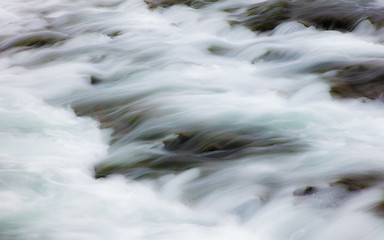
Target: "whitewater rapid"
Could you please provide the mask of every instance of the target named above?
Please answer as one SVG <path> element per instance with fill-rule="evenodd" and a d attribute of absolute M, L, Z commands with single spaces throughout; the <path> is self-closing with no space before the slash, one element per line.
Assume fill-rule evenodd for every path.
<path fill-rule="evenodd" d="M 382 102 L 365 99 L 336 99 L 331 96 L 329 84 L 323 79 L 333 72 L 319 74 L 311 71 L 328 62 L 378 60 L 384 58 L 383 32 L 364 20 L 352 32 L 324 31 L 295 22 L 287 22 L 266 33 L 255 33 L 240 25 L 230 26 L 231 13 L 223 10 L 253 4 L 261 1 L 223 1 L 198 9 L 182 5 L 152 9 L 142 0 L 98 0 L 92 1 L 50 0 L 0 1 L 0 144 L 0 240 L 88 240 L 109 239 L 114 240 L 175 239 L 308 240 L 332 239 L 349 240 L 380 240 L 384 238 L 383 218 L 374 214 L 371 208 L 384 199 L 382 185 L 352 194 L 329 184 L 350 173 L 382 172 L 384 168 L 384 112 Z M 163 141 L 172 138 L 182 131 L 260 133 L 260 139 L 273 137 L 284 143 L 260 148 L 249 148 L 249 153 L 234 160 L 216 161 L 210 164 L 152 178 L 137 179 L 117 174 L 95 180 L 94 166 L 133 163 L 163 152 Z M 89 116 L 77 116 L 74 109 L 90 107 L 100 108 L 113 106 L 110 114 L 123 123 L 134 116 L 138 123 L 120 136 L 115 136 L 112 130 Z M 41 47 L 21 46 L 22 39 L 35 33 L 60 39 Z M 307 196 L 297 194 L 308 186 L 315 186 L 318 192 Z M 101 83 L 92 84 L 92 78 Z M 152 136 L 167 135 L 161 139 Z"/>

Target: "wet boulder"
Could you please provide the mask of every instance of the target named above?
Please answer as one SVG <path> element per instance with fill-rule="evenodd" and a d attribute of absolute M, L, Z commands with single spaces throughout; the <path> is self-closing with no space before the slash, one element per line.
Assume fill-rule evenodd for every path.
<path fill-rule="evenodd" d="M 373 206 L 371 209 L 371 210 L 376 216 L 380 217 L 384 217 L 384 200 L 381 201 Z"/>
<path fill-rule="evenodd" d="M 256 4 L 251 6 L 247 8 L 245 12 L 235 16 L 238 20 L 231 21 L 231 24 L 241 24 L 247 27 L 253 31 L 268 31 L 273 29 L 280 24 L 291 19 L 290 14 L 292 8 L 294 4 L 289 1 L 274 1 L 270 2 L 265 2 Z"/>
<path fill-rule="evenodd" d="M 384 187 L 384 172 L 369 171 L 362 173 L 355 173 L 347 174 L 330 183 L 325 187 L 321 187 L 309 185 L 303 188 L 299 188 L 293 192 L 293 196 L 308 196 L 326 190 L 332 190 L 330 189 L 336 190 L 338 189 L 344 192 L 343 196 L 346 197 L 354 193 L 360 192 L 375 187 Z"/>
<path fill-rule="evenodd" d="M 132 99 L 131 101 L 112 101 L 72 103 L 72 106 L 78 116 L 90 116 L 100 122 L 102 128 L 113 128 L 111 145 L 114 149 L 134 143 L 138 147 L 135 159 L 127 159 L 127 155 L 118 153 L 118 162 L 106 160 L 95 166 L 95 177 L 100 178 L 115 174 L 121 174 L 133 179 L 144 178 L 155 178 L 167 174 L 178 173 L 192 168 L 210 166 L 214 164 L 221 164 L 225 161 L 234 161 L 246 157 L 270 154 L 289 154 L 302 150 L 303 145 L 298 143 L 296 138 L 289 136 L 278 135 L 273 131 L 263 127 L 254 128 L 246 131 L 226 130 L 224 126 L 220 127 L 185 126 L 186 131 L 180 131 L 183 127 L 175 125 L 166 124 L 162 127 L 161 123 L 154 128 L 152 122 L 159 122 L 159 114 L 152 115 L 151 109 Z M 168 115 L 166 119 L 170 119 Z"/>
<path fill-rule="evenodd" d="M 313 72 L 322 74 L 325 80 L 331 85 L 330 92 L 334 97 L 341 98 L 365 98 L 374 100 L 382 98 L 384 91 L 384 62 L 376 59 L 375 61 L 335 63 L 333 63 L 326 65 L 314 67 Z"/>
<path fill-rule="evenodd" d="M 163 155 L 154 155 L 146 159 L 132 163 L 127 162 L 125 163 L 113 163 L 106 161 L 99 164 L 94 167 L 95 174 L 95 178 L 102 178 L 111 175 L 115 174 L 124 175 L 130 178 L 134 179 L 151 178 L 156 178 L 168 174 L 173 174 L 177 173 L 193 168 L 201 166 L 203 164 L 208 162 L 209 160 L 201 157 L 184 154 L 173 155 L 171 154 L 165 154 Z"/>
<path fill-rule="evenodd" d="M 376 187 L 374 188 L 384 189 L 384 172 L 377 172 L 373 171 L 373 172 L 362 173 L 358 174 L 349 174 L 330 184 L 331 187 L 336 187 L 344 189 L 349 195 L 361 192 Z M 379 217 L 384 217 L 384 200 L 373 205 L 368 207 L 367 210 Z"/>
<path fill-rule="evenodd" d="M 102 128 L 109 128 L 113 129 L 112 140 L 112 144 L 120 140 L 132 131 L 149 118 L 147 110 L 143 107 L 142 109 L 138 107 L 134 100 L 130 101 L 121 101 L 111 102 L 105 101 L 102 103 L 98 102 L 90 103 L 74 103 L 70 106 L 75 110 L 76 115 L 81 116 L 87 116 L 91 117 L 100 122 Z M 148 138 L 155 137 L 153 136 L 145 136 Z M 161 137 L 161 133 L 160 136 L 154 136 L 157 137 Z M 93 83 L 98 84 L 99 82 Z"/>
<path fill-rule="evenodd" d="M 157 8 L 159 7 L 166 8 L 170 7 L 174 5 L 186 5 L 190 7 L 197 8 L 201 8 L 207 5 L 219 1 L 217 0 L 146 0 L 144 1 L 148 4 L 149 8 Z"/>
<path fill-rule="evenodd" d="M 330 186 L 343 188 L 349 192 L 355 192 L 367 189 L 384 183 L 384 175 L 379 173 L 371 172 L 373 173 L 356 174 L 352 174 L 345 176 L 334 182 L 330 184 Z"/>
<path fill-rule="evenodd" d="M 338 97 L 345 98 L 353 98 L 364 97 L 370 99 L 376 99 L 381 98 L 384 92 L 384 62 L 368 62 L 346 66 L 338 70 L 336 70 L 336 74 L 330 78 L 332 87 L 331 88 L 331 94 Z"/>
<path fill-rule="evenodd" d="M 238 151 L 252 143 L 252 139 L 245 136 L 240 136 L 233 133 L 219 133 L 215 134 L 211 133 L 179 133 L 176 138 L 164 141 L 164 149 L 169 151 L 180 152 L 190 152 L 196 154 L 200 154 L 212 157 L 216 157 L 228 155 Z"/>
<path fill-rule="evenodd" d="M 299 145 L 293 140 L 284 139 L 284 141 L 275 137 L 260 136 L 235 132 L 197 132 L 191 132 L 179 133 L 177 137 L 168 139 L 163 141 L 163 152 L 132 163 L 130 162 L 114 164 L 106 161 L 95 167 L 95 174 L 96 178 L 105 177 L 112 174 L 121 174 L 134 179 L 143 178 L 155 178 L 167 174 L 178 173 L 192 168 L 201 167 L 205 167 L 206 165 L 219 164 L 225 161 L 232 161 L 247 156 L 265 154 L 270 154 L 287 153 L 299 150 Z"/>
<path fill-rule="evenodd" d="M 346 204 L 352 200 L 360 197 L 371 189 L 380 190 L 384 189 L 384 172 L 376 171 L 369 171 L 365 172 L 353 173 L 343 175 L 338 178 L 334 178 L 334 180 L 325 184 L 320 179 L 316 186 L 311 185 L 301 188 L 299 188 L 292 193 L 295 198 L 295 202 L 299 204 L 302 202 L 313 204 L 317 207 L 322 208 L 338 208 Z M 384 200 L 374 205 L 368 206 L 364 205 L 360 206 L 362 210 L 370 211 L 379 216 L 384 216 Z"/>
<path fill-rule="evenodd" d="M 95 76 L 91 76 L 90 78 L 90 82 L 92 85 L 96 85 L 102 83 L 102 80 L 99 78 Z"/>
<path fill-rule="evenodd" d="M 52 45 L 63 41 L 70 38 L 69 37 L 69 36 L 65 34 L 57 32 L 51 31 L 38 31 L 40 32 L 35 32 L 24 34 L 14 37 L 12 37 L 0 42 L 0 51 L 4 51 L 13 48 L 22 48 L 20 47 L 29 48 L 38 48 L 48 46 L 52 46 Z"/>
<path fill-rule="evenodd" d="M 164 141 L 164 149 L 173 152 L 187 152 L 201 156 L 212 158 L 223 158 L 235 156 L 240 156 L 245 154 L 260 153 L 258 154 L 274 153 L 295 151 L 298 149 L 298 145 L 291 139 L 280 136 L 268 136 L 263 133 L 248 134 L 236 132 L 195 132 L 179 133 L 177 137 L 175 138 Z"/>
<path fill-rule="evenodd" d="M 373 5 L 363 5 L 358 2 L 346 1 L 340 0 L 336 1 L 322 0 L 299 0 L 295 1 L 291 0 L 272 0 L 255 4 L 248 7 L 242 13 L 234 15 L 236 20 L 232 20 L 231 24 L 241 24 L 249 28 L 253 31 L 270 31 L 283 22 L 294 21 L 301 23 L 306 26 L 313 26 L 319 29 L 327 30 L 352 31 L 361 21 L 368 20 L 380 28 L 384 22 L 384 9 Z"/>
<path fill-rule="evenodd" d="M 293 195 L 296 196 L 305 196 L 312 195 L 318 191 L 318 188 L 313 186 L 308 186 L 302 189 L 298 189 L 293 192 Z"/>

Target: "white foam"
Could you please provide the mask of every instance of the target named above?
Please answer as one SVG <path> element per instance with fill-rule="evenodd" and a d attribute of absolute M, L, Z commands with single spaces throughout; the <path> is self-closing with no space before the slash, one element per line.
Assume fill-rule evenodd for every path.
<path fill-rule="evenodd" d="M 50 29 L 70 36 L 68 40 L 39 48 L 15 49 L 0 52 L 0 239 L 47 239 L 51 240 L 84 239 L 157 239 L 261 239 L 265 240 L 292 239 L 379 239 L 383 238 L 382 221 L 369 212 L 369 208 L 380 200 L 380 188 L 343 198 L 343 189 L 332 189 L 327 183 L 346 173 L 383 169 L 383 141 L 384 133 L 382 104 L 358 100 L 338 101 L 330 97 L 328 84 L 319 76 L 306 71 L 311 67 L 336 61 L 378 59 L 384 57 L 384 49 L 380 42 L 380 31 L 374 31 L 367 22 L 361 23 L 354 33 L 321 31 L 292 22 L 283 24 L 268 34 L 256 34 L 243 27 L 231 27 L 227 22 L 228 14 L 220 10 L 229 6 L 242 5 L 261 1 L 226 1 L 198 10 L 183 6 L 174 6 L 168 9 L 149 10 L 143 1 L 53 1 L 33 0 L 0 2 L 1 38 L 26 33 Z M 118 162 L 132 162 L 146 157 L 160 141 L 137 141 L 144 134 L 166 129 L 190 129 L 204 130 L 221 129 L 248 132 L 264 131 L 280 137 L 286 136 L 304 146 L 296 153 L 247 156 L 236 161 L 213 165 L 204 170 L 195 168 L 179 174 L 167 175 L 158 180 L 132 182 L 121 176 L 95 180 L 93 176 L 93 166 L 105 158 Z M 91 104 L 104 101 L 126 102 L 135 98 L 134 109 L 145 111 L 150 117 L 126 136 L 123 146 L 117 146 L 108 153 L 108 142 L 112 130 L 98 130 L 98 123 L 86 117 L 78 118 L 67 105 L 74 101 Z M 291 195 L 297 188 L 317 183 L 321 189 L 320 194 L 301 198 Z M 90 79 L 94 74 L 101 78 L 102 84 L 90 85 Z"/>

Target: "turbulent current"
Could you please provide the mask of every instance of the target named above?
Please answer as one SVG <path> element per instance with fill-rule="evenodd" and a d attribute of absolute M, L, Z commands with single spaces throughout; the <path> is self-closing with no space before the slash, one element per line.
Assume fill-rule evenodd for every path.
<path fill-rule="evenodd" d="M 188 0 L 1 0 L 0 8 L 0 240 L 9 240 L 258 240 L 384 240 L 384 27 L 384 3 L 380 1 L 274 0 L 224 0 L 218 1 Z"/>

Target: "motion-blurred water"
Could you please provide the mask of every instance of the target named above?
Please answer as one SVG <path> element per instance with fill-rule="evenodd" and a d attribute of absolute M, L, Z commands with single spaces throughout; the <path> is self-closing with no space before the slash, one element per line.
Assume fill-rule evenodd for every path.
<path fill-rule="evenodd" d="M 324 31 L 295 22 L 287 22 L 266 33 L 255 33 L 240 25 L 231 26 L 228 22 L 233 16 L 227 9 L 250 5 L 261 1 L 222 1 L 197 9 L 182 5 L 151 9 L 141 0 L 34 0 L 0 1 L 0 240 L 36 240 L 161 239 L 174 240 L 185 239 L 328 240 L 379 240 L 384 239 L 383 219 L 372 211 L 373 206 L 383 200 L 382 184 L 352 193 L 331 184 L 346 175 L 384 171 L 384 110 L 382 102 L 363 99 L 332 99 L 329 85 L 322 75 L 309 70 L 330 62 L 379 60 L 384 57 L 383 32 L 367 21 L 361 22 L 352 32 Z M 247 149 L 250 153 L 221 161 L 217 159 L 211 163 L 152 178 L 135 179 L 129 176 L 115 175 L 94 179 L 94 167 L 98 164 L 120 164 L 133 163 L 153 154 L 163 153 L 163 141 L 182 131 L 217 132 L 239 132 L 268 138 L 274 136 L 290 143 Z M 120 135 L 90 117 L 76 115 L 71 106 L 94 109 L 113 107 L 108 114 L 121 125 L 133 116 L 139 118 L 135 125 L 123 129 Z M 35 35 L 45 38 L 44 43 L 23 44 L 23 40 Z M 299 194 L 309 185 L 317 189 L 314 194 Z"/>

